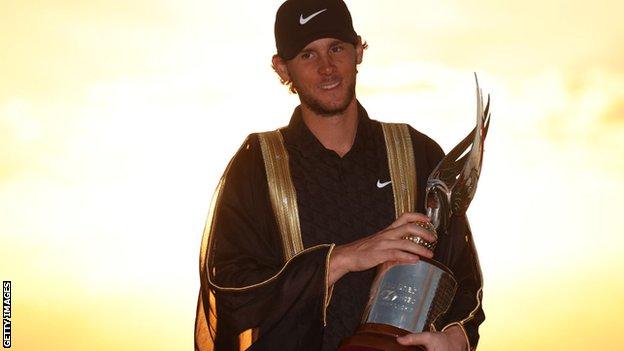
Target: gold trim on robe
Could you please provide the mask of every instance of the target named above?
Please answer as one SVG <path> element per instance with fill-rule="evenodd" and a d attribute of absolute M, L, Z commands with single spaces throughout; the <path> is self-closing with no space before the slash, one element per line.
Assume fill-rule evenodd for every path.
<path fill-rule="evenodd" d="M 265 166 L 266 173 L 271 204 L 275 214 L 282 240 L 284 255 L 286 261 L 293 257 L 294 255 L 303 250 L 296 193 L 291 176 L 288 154 L 286 150 L 281 132 L 278 130 L 258 134 Z"/>
<path fill-rule="evenodd" d="M 406 212 L 414 212 L 417 195 L 417 177 L 412 143 L 407 124 L 389 123 L 381 123 L 384 135 L 387 153 L 388 163 L 394 198 L 395 208 L 395 219 Z"/>

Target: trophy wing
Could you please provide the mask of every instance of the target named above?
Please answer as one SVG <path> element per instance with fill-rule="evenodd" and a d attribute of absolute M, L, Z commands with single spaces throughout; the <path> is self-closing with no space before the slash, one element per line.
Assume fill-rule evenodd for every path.
<path fill-rule="evenodd" d="M 477 118 L 475 129 L 470 133 L 472 138 L 470 145 L 470 149 L 460 160 L 463 162 L 457 162 L 463 164 L 461 171 L 458 176 L 452 190 L 453 195 L 451 200 L 452 204 L 452 209 L 454 213 L 462 213 L 466 211 L 475 193 L 478 180 L 481 172 L 485 139 L 489 128 L 490 118 L 490 100 L 489 95 L 487 102 L 484 107 L 482 92 L 480 88 L 476 74 L 475 73 L 476 86 L 477 108 L 476 118 Z"/>
<path fill-rule="evenodd" d="M 444 229 L 452 213 L 458 214 L 466 211 L 476 191 L 476 186 L 480 173 L 483 155 L 483 144 L 489 128 L 490 114 L 489 110 L 490 98 L 484 107 L 482 93 L 475 73 L 477 102 L 477 120 L 475 128 L 443 158 L 429 176 L 426 190 L 425 207 L 436 229 Z"/>

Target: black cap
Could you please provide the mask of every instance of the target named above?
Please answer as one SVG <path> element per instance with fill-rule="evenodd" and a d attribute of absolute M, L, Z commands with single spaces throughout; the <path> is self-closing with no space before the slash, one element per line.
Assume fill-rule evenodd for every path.
<path fill-rule="evenodd" d="M 353 28 L 352 19 L 346 4 L 341 0 L 287 0 L 281 5 L 276 14 L 275 29 L 275 35 L 277 54 L 285 60 L 289 60 L 296 56 L 306 45 L 315 40 L 322 38 L 335 38 L 355 45 L 357 41 L 357 35 Z"/>

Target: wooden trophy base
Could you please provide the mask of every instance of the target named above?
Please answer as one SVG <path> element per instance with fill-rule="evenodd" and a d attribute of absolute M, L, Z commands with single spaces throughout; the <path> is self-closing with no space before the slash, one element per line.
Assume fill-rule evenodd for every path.
<path fill-rule="evenodd" d="M 356 331 L 354 335 L 345 339 L 337 351 L 425 351 L 425 348 L 418 346 L 405 346 L 400 344 L 395 340 L 399 336 L 407 335 L 410 332 L 389 325 L 372 323 L 367 323 L 361 325 Z"/>

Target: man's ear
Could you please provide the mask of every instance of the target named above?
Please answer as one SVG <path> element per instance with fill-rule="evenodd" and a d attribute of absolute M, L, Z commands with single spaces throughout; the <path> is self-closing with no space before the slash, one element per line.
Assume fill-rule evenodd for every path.
<path fill-rule="evenodd" d="M 357 37 L 357 41 L 355 46 L 356 52 L 356 64 L 358 64 L 362 63 L 363 57 L 364 48 L 362 43 L 362 39 L 361 36 L 358 35 Z"/>
<path fill-rule="evenodd" d="M 272 66 L 283 82 L 289 82 L 291 81 L 287 66 L 285 60 L 278 55 L 276 53 L 272 58 Z"/>

